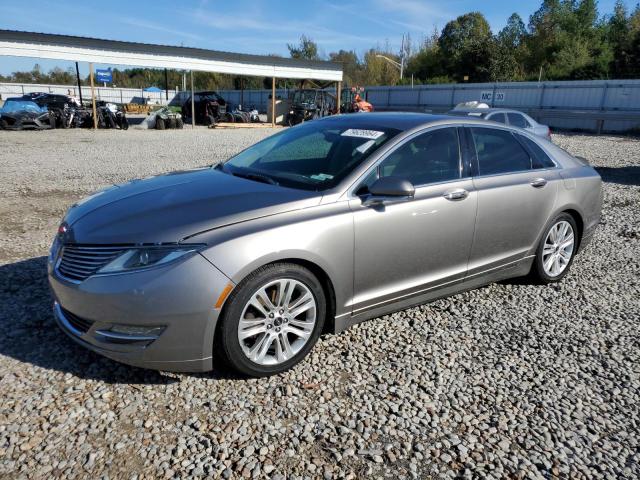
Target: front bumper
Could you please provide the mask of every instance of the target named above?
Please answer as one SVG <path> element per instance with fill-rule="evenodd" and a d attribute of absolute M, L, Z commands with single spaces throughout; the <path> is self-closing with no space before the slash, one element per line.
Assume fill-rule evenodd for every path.
<path fill-rule="evenodd" d="M 49 267 L 49 280 L 55 301 L 54 306 L 54 316 L 59 326 L 68 336 L 81 345 L 104 356 L 120 362 L 139 367 L 171 371 L 206 371 L 212 368 L 213 336 L 220 311 L 213 307 L 230 280 L 198 253 L 181 262 L 134 273 L 92 276 L 80 283 L 72 283 L 58 276 L 53 269 Z M 142 338 L 138 336 L 106 336 L 99 332 L 109 331 L 114 325 L 151 326 L 164 326 L 164 331 L 156 338 Z"/>

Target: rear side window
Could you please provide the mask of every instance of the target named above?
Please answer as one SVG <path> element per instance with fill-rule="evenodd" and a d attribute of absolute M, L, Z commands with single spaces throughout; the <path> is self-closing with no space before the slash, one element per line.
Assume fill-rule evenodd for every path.
<path fill-rule="evenodd" d="M 506 118 L 504 113 L 496 113 L 487 118 L 487 120 L 488 120 L 504 124 L 506 124 Z"/>
<path fill-rule="evenodd" d="M 550 168 L 555 167 L 555 164 L 542 148 L 534 141 L 522 135 L 518 135 L 518 137 L 527 147 L 530 151 L 532 155 L 532 168 L 537 169 Z"/>
<path fill-rule="evenodd" d="M 524 116 L 518 113 L 508 113 L 507 115 L 510 125 L 522 128 L 526 128 L 531 126 Z"/>
<path fill-rule="evenodd" d="M 479 175 L 493 175 L 524 171 L 531 169 L 531 160 L 530 156 L 524 148 L 512 134 L 508 131 L 489 128 L 471 128 L 472 137 L 475 144 L 479 167 Z"/>

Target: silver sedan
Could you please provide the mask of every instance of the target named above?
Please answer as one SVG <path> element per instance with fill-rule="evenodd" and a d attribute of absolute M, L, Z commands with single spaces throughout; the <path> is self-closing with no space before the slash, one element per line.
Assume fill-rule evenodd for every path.
<path fill-rule="evenodd" d="M 246 375 L 261 376 L 282 372 L 304 359 L 322 332 L 339 332 L 358 322 L 506 278 L 524 276 L 541 283 L 557 282 L 567 275 L 577 253 L 587 244 L 600 220 L 602 196 L 600 176 L 586 162 L 525 131 L 472 118 L 418 114 L 374 113 L 330 117 L 287 129 L 212 167 L 160 176 L 111 187 L 77 203 L 66 213 L 50 250 L 49 269 L 56 320 L 64 332 L 81 345 L 110 358 L 136 366 L 175 371 L 204 371 L 221 362 Z"/>

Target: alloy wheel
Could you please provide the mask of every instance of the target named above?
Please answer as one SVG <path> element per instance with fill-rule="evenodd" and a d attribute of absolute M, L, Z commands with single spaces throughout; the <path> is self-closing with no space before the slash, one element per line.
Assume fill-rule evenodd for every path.
<path fill-rule="evenodd" d="M 238 338 L 243 352 L 248 359 L 259 365 L 277 365 L 285 362 L 301 351 L 312 335 L 316 323 L 317 309 L 316 299 L 309 288 L 302 282 L 288 277 L 272 281 L 264 285 L 254 292 L 245 305 L 238 326 Z"/>
<path fill-rule="evenodd" d="M 545 273 L 550 277 L 557 277 L 567 268 L 573 254 L 575 243 L 574 231 L 571 225 L 568 221 L 562 220 L 552 226 L 548 233 L 543 247 L 542 256 L 542 263 Z"/>

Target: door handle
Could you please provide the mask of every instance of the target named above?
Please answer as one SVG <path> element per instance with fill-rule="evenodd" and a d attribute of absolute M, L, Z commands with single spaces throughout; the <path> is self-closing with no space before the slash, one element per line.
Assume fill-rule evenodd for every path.
<path fill-rule="evenodd" d="M 460 200 L 465 199 L 468 195 L 468 191 L 464 189 L 460 188 L 459 189 L 455 189 L 446 191 L 443 196 L 446 199 L 452 201 Z"/>
<path fill-rule="evenodd" d="M 547 183 L 547 180 L 543 178 L 536 178 L 531 181 L 530 184 L 532 186 L 535 188 L 540 188 L 544 187 Z"/>

